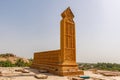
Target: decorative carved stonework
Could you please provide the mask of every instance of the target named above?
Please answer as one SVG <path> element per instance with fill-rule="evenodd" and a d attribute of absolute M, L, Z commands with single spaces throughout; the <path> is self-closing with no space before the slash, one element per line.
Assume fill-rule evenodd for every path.
<path fill-rule="evenodd" d="M 65 57 L 65 61 L 71 62 L 69 61 L 75 61 L 75 55 L 73 51 L 74 50 L 66 50 L 65 54 L 66 52 Z"/>

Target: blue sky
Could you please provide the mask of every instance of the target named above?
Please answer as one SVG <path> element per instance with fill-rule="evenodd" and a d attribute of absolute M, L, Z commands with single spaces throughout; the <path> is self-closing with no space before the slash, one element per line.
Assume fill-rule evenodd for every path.
<path fill-rule="evenodd" d="M 19 56 L 24 57 L 30 58 L 33 57 L 34 52 L 50 50 L 59 49 L 60 47 L 60 22 L 61 18 L 60 14 L 69 6 L 70 6 L 75 16 L 74 20 L 76 24 L 76 32 L 77 58 L 77 62 L 105 62 L 120 63 L 120 11 L 120 1 L 118 0 L 0 0 L 0 53 L 13 53 Z"/>

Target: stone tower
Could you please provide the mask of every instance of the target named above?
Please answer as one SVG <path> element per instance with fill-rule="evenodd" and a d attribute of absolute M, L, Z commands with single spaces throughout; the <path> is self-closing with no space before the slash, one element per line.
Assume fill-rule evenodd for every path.
<path fill-rule="evenodd" d="M 69 7 L 61 14 L 62 18 L 60 25 L 61 23 L 60 27 L 61 33 L 60 37 L 61 36 L 60 40 L 61 38 L 61 45 L 60 43 L 61 47 L 61 51 L 62 59 L 63 64 L 69 64 L 67 63 L 74 65 L 72 64 L 76 64 L 76 46 L 75 42 L 76 44 L 75 39 L 75 24 L 73 20 L 74 16 L 70 8 Z"/>
<path fill-rule="evenodd" d="M 51 73 L 63 76 L 70 75 L 78 75 L 82 74 L 83 76 L 84 72 L 78 69 L 78 65 L 76 63 L 76 46 L 75 42 L 76 44 L 75 35 L 75 24 L 73 20 L 74 16 L 70 8 L 69 7 L 61 14 L 62 18 L 62 19 L 60 23 L 60 48 L 59 50 L 55 50 L 42 52 L 38 52 L 34 53 L 34 59 L 31 67 L 34 68 L 40 69 L 44 70 L 44 69 L 49 71 Z"/>

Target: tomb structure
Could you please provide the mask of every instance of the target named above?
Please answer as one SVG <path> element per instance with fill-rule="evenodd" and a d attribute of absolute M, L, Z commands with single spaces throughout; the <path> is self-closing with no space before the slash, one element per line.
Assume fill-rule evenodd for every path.
<path fill-rule="evenodd" d="M 78 65 L 76 63 L 76 46 L 75 31 L 75 22 L 73 20 L 74 16 L 70 8 L 69 7 L 61 14 L 62 18 L 62 19 L 60 23 L 60 49 L 58 50 L 48 51 L 42 52 L 38 52 L 34 53 L 34 59 L 31 67 L 34 68 L 42 70 L 46 70 L 50 72 L 51 73 L 63 76 L 72 75 L 82 75 L 84 74 L 83 71 L 82 71 L 78 69 Z"/>

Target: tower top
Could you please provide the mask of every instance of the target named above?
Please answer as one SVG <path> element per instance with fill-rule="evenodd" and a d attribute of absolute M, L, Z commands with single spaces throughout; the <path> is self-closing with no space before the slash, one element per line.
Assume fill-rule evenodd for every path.
<path fill-rule="evenodd" d="M 64 18 L 67 17 L 68 18 L 72 18 L 73 20 L 74 16 L 74 15 L 70 8 L 69 6 L 66 10 L 65 9 L 61 15 L 63 19 Z"/>

